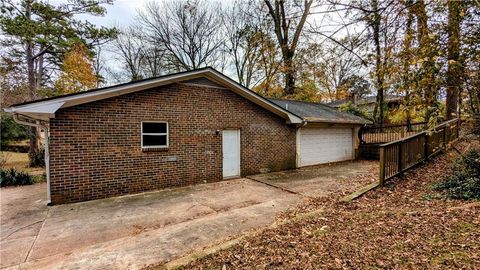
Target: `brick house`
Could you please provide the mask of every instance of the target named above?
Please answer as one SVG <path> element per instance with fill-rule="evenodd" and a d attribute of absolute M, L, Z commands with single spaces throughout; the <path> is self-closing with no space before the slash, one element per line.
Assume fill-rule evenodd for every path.
<path fill-rule="evenodd" d="M 267 100 L 211 68 L 200 69 L 52 98 L 14 105 L 4 110 L 13 114 L 17 122 L 29 125 L 38 125 L 47 131 L 46 152 L 47 181 L 49 201 L 54 204 L 76 202 L 159 189 L 214 181 L 271 171 L 283 170 L 310 165 L 354 159 L 358 145 L 356 133 L 367 122 L 361 118 L 334 110 L 321 104 L 284 100 Z"/>

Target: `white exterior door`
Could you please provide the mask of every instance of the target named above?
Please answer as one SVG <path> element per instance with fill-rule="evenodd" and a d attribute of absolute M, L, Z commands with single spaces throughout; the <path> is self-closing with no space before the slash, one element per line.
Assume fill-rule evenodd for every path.
<path fill-rule="evenodd" d="M 297 137 L 299 159 L 298 162 L 300 167 L 305 166 L 349 160 L 354 159 L 354 151 L 353 128 L 302 128 L 298 130 Z"/>
<path fill-rule="evenodd" d="M 231 177 L 240 176 L 240 130 L 223 130 L 222 134 L 223 143 L 222 141 L 223 162 L 223 177 L 226 178 Z"/>

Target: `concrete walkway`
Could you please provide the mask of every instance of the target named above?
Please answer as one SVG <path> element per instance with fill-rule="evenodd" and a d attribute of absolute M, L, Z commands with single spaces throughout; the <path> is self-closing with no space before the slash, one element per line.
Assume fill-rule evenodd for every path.
<path fill-rule="evenodd" d="M 4 267 L 9 265 L 18 264 L 25 261 L 34 242 L 42 226 L 48 212 L 46 196 L 46 190 L 47 188 L 45 183 L 30 186 L 18 187 L 8 187 L 0 189 L 0 267 Z"/>
<path fill-rule="evenodd" d="M 250 230 L 271 224 L 275 219 L 276 215 L 301 201 L 305 194 L 323 196 L 352 183 L 347 180 L 370 169 L 363 163 L 353 162 L 315 170 L 311 168 L 288 172 L 263 175 L 253 177 L 268 184 L 246 179 L 240 179 L 128 196 L 50 207 L 46 206 L 45 196 L 46 188 L 45 184 L 1 189 L 0 268 L 19 269 L 138 269 L 151 264 L 169 261 L 204 247 L 210 246 L 240 235 Z M 294 190 L 296 194 L 271 186 L 267 182 Z M 324 170 L 335 170 L 335 174 L 324 174 Z M 337 187 L 331 182 L 337 180 Z"/>

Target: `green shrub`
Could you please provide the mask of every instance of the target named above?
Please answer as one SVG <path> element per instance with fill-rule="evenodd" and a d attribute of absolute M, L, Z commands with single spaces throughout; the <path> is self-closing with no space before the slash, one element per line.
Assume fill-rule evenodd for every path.
<path fill-rule="evenodd" d="M 0 169 L 0 187 L 8 186 L 23 185 L 30 185 L 34 183 L 34 178 L 29 174 L 25 172 L 14 170 L 16 169 L 12 168 L 7 170 Z"/>
<path fill-rule="evenodd" d="M 44 174 L 36 175 L 32 175 L 32 178 L 34 183 L 39 183 L 46 182 L 46 173 L 42 173 Z"/>
<path fill-rule="evenodd" d="M 1 148 L 3 149 L 12 142 L 28 139 L 28 128 L 22 125 L 16 123 L 11 115 L 2 112 L 0 115 L 1 137 L 0 142 L 1 140 Z"/>
<path fill-rule="evenodd" d="M 45 152 L 44 148 L 39 148 L 37 151 L 33 152 L 29 152 L 29 166 L 32 167 L 44 167 L 45 165 Z"/>
<path fill-rule="evenodd" d="M 452 173 L 444 177 L 442 181 L 434 186 L 435 189 L 445 194 L 447 198 L 468 200 L 471 199 L 480 199 L 480 151 L 478 150 L 472 149 L 455 161 L 453 168 Z"/>

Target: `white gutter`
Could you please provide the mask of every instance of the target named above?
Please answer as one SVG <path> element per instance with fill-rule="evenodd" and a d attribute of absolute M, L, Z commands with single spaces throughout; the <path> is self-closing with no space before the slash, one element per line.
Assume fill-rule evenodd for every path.
<path fill-rule="evenodd" d="M 49 127 L 45 125 L 41 125 L 37 120 L 36 123 L 33 123 L 25 121 L 24 121 L 18 118 L 19 114 L 15 113 L 13 116 L 15 122 L 25 125 L 30 126 L 41 129 L 43 128 L 45 131 L 45 158 L 44 156 L 46 170 L 47 186 L 47 205 L 51 204 L 51 196 L 50 177 L 50 163 L 49 158 L 50 160 L 49 151 Z"/>

